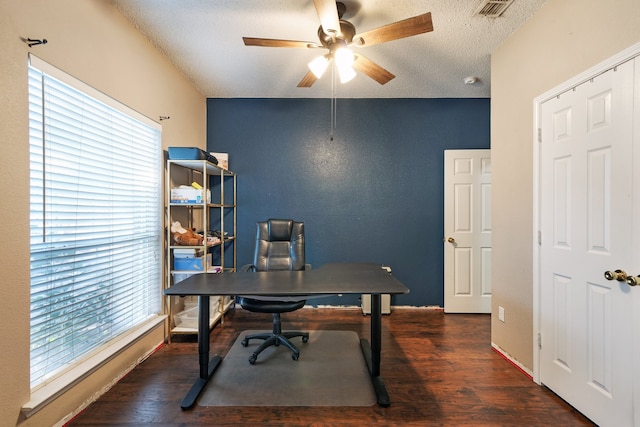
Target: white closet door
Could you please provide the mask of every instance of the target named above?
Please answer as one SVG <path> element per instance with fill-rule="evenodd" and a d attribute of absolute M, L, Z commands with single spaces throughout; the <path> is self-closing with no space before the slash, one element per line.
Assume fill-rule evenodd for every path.
<path fill-rule="evenodd" d="M 542 104 L 542 133 L 540 199 L 541 241 L 540 264 L 541 324 L 540 381 L 547 386 L 600 426 L 633 426 L 634 316 L 633 299 L 640 289 L 630 287 L 626 282 L 605 279 L 604 271 L 620 269 L 635 275 L 640 274 L 640 254 L 631 237 L 638 226 L 634 224 L 634 202 L 638 204 L 638 174 L 634 173 L 633 153 L 634 62 L 630 61 Z"/>

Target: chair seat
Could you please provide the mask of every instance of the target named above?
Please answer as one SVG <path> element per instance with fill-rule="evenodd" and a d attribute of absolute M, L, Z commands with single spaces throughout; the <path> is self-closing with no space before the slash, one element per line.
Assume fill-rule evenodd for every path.
<path fill-rule="evenodd" d="M 294 311 L 304 307 L 306 300 L 296 301 L 270 301 L 260 300 L 239 296 L 237 299 L 237 303 L 241 305 L 243 309 L 253 312 L 262 313 L 282 313 Z"/>

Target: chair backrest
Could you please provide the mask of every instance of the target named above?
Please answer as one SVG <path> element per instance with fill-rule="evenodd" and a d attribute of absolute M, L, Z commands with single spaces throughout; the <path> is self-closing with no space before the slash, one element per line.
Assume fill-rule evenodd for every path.
<path fill-rule="evenodd" d="M 254 258 L 254 264 L 257 271 L 280 270 L 305 270 L 305 256 L 304 223 L 288 219 L 268 219 L 270 220 L 258 222 L 257 228 L 256 244 Z"/>

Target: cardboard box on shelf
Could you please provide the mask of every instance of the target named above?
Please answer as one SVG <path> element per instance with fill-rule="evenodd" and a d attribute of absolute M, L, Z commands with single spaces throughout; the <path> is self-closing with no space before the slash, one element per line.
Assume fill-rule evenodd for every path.
<path fill-rule="evenodd" d="M 196 189 L 190 186 L 186 187 L 172 188 L 170 192 L 170 202 L 175 203 L 196 204 L 203 203 L 204 190 L 200 189 Z M 207 190 L 207 197 L 206 199 L 207 203 L 211 203 L 211 195 L 210 190 Z"/>
<path fill-rule="evenodd" d="M 218 161 L 218 166 L 226 170 L 230 169 L 229 168 L 229 164 L 228 153 L 224 153 L 210 152 L 209 154 L 213 155 Z"/>

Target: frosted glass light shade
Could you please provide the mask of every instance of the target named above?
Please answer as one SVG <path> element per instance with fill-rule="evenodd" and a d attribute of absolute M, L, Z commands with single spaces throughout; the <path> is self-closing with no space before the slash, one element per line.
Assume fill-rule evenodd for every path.
<path fill-rule="evenodd" d="M 328 66 L 329 61 L 326 56 L 320 56 L 308 63 L 308 67 L 312 72 L 318 79 L 322 77 Z"/>
<path fill-rule="evenodd" d="M 341 83 L 345 83 L 351 80 L 356 76 L 356 72 L 353 70 L 352 66 L 354 61 L 354 57 L 353 53 L 350 49 L 346 48 L 339 48 L 335 53 L 336 65 L 338 69 L 338 72 Z"/>

